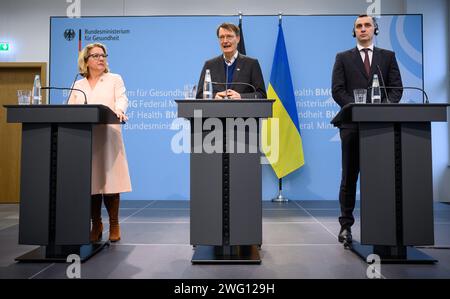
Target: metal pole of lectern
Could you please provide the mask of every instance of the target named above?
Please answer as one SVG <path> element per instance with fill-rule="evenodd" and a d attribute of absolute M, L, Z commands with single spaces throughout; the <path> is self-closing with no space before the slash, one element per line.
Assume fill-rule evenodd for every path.
<path fill-rule="evenodd" d="M 283 196 L 282 193 L 282 178 L 280 178 L 279 181 L 279 189 L 278 196 L 272 199 L 272 202 L 288 202 L 289 200 L 289 199 Z"/>

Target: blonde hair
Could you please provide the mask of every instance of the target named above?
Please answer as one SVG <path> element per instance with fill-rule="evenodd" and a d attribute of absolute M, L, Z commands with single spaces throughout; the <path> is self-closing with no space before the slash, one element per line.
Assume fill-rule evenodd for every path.
<path fill-rule="evenodd" d="M 78 65 L 79 73 L 84 77 L 88 77 L 89 75 L 89 70 L 87 64 L 87 62 L 89 58 L 89 53 L 93 48 L 98 47 L 102 49 L 105 55 L 106 54 L 107 54 L 106 48 L 103 44 L 99 43 L 91 43 L 84 47 L 82 51 L 79 54 L 78 61 Z M 108 73 L 109 71 L 109 67 L 106 61 L 105 66 L 105 71 L 103 72 Z"/>

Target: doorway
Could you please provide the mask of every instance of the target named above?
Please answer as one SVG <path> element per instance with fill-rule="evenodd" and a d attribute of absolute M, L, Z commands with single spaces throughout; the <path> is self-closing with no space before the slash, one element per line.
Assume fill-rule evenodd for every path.
<path fill-rule="evenodd" d="M 0 190 L 3 190 L 0 194 L 0 203 L 18 203 L 20 196 L 20 170 L 21 148 L 21 134 L 22 124 L 6 123 L 6 110 L 3 105 L 17 105 L 17 90 L 31 90 L 33 85 L 35 75 L 39 73 L 42 86 L 46 86 L 47 67 L 47 63 L 34 63 L 16 62 L 8 63 L 0 63 Z M 42 93 L 42 103 L 47 103 L 46 93 Z"/>

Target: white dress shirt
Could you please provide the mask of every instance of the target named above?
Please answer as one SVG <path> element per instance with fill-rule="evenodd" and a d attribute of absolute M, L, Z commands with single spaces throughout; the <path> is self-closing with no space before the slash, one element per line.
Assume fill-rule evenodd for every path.
<path fill-rule="evenodd" d="M 364 62 L 365 57 L 365 53 L 364 53 L 363 49 L 368 48 L 369 50 L 368 52 L 370 65 L 372 65 L 372 61 L 374 45 L 372 44 L 368 47 L 364 47 L 359 44 L 357 44 L 357 47 L 359 51 L 363 62 Z"/>

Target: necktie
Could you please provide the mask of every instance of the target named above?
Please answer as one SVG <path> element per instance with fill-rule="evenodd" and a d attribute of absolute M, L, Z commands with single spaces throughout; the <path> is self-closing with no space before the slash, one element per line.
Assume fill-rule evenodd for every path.
<path fill-rule="evenodd" d="M 369 77 L 370 74 L 370 63 L 369 56 L 368 54 L 369 50 L 368 48 L 364 48 L 363 50 L 365 54 L 364 59 L 364 65 L 366 73 Z"/>

